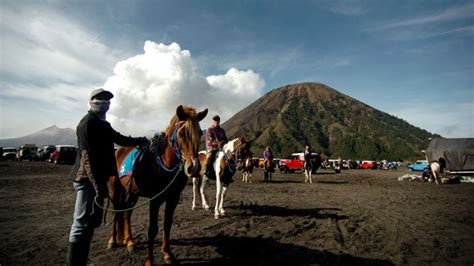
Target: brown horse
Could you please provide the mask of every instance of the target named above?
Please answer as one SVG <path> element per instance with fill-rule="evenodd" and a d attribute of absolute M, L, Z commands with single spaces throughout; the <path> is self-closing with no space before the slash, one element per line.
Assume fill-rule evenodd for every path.
<path fill-rule="evenodd" d="M 274 171 L 274 165 L 272 160 L 266 160 L 264 164 L 264 181 L 272 181 L 272 174 Z"/>
<path fill-rule="evenodd" d="M 116 210 L 132 206 L 137 202 L 139 196 L 150 197 L 149 215 L 150 221 L 148 231 L 148 256 L 145 265 L 153 265 L 153 247 L 155 238 L 158 232 L 158 215 L 160 206 L 165 202 L 164 223 L 162 249 L 165 263 L 175 263 L 175 258 L 170 249 L 170 232 L 175 209 L 179 201 L 181 193 L 187 182 L 188 176 L 196 175 L 201 170 L 198 158 L 200 139 L 202 132 L 198 123 L 207 115 L 207 109 L 198 114 L 194 108 L 179 106 L 171 120 L 165 132 L 155 139 L 145 153 L 142 170 L 129 176 L 125 176 L 111 181 L 112 201 Z M 135 245 L 132 236 L 130 222 L 132 210 L 123 213 L 117 212 L 115 216 L 108 244 L 109 247 L 113 247 L 122 240 L 130 251 Z M 116 154 L 119 169 L 132 148 L 119 147 Z"/>
<path fill-rule="evenodd" d="M 223 147 L 217 154 L 213 166 L 216 177 L 216 193 L 215 216 L 216 219 L 225 214 L 223 207 L 223 202 L 226 190 L 229 185 L 232 181 L 232 177 L 235 173 L 237 160 L 242 158 L 242 156 L 250 151 L 250 142 L 243 137 L 237 138 L 226 143 Z M 196 206 L 196 195 L 200 196 L 203 208 L 208 210 L 209 208 L 204 190 L 206 182 L 204 181 L 205 171 L 205 165 L 207 164 L 205 152 L 201 152 L 199 157 L 201 164 L 201 171 L 197 174 L 193 176 L 193 194 L 192 209 L 194 210 Z"/>

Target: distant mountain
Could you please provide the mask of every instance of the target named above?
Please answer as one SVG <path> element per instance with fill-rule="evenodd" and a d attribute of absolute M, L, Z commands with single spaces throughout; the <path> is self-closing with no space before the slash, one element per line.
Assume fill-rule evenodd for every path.
<path fill-rule="evenodd" d="M 373 108 L 359 101 L 337 91 L 323 84 L 315 83 L 300 83 L 286 86 L 272 90 L 236 114 L 222 125 L 229 137 L 235 137 L 243 135 L 252 136 L 256 139 L 252 149 L 260 157 L 265 146 L 269 145 L 277 157 L 287 157 L 294 152 L 302 152 L 306 144 L 310 145 L 314 151 L 321 153 L 329 157 L 338 157 L 356 159 L 409 159 L 422 157 L 420 150 L 425 149 L 430 138 L 438 136 L 412 125 L 401 119 Z"/>
<path fill-rule="evenodd" d="M 0 140 L 0 147 L 17 147 L 21 145 L 28 144 L 35 144 L 39 147 L 46 145 L 58 145 L 62 144 L 77 145 L 77 141 L 76 134 L 75 130 L 67 128 L 59 128 L 54 125 L 47 128 L 41 130 L 35 133 L 30 134 L 22 137 L 17 138 L 3 139 Z"/>

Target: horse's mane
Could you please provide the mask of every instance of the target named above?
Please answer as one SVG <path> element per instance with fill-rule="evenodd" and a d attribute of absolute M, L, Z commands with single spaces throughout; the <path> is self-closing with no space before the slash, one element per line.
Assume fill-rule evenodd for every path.
<path fill-rule="evenodd" d="M 176 124 L 182 122 L 183 124 L 183 128 L 186 135 L 185 138 L 193 143 L 199 143 L 200 141 L 200 132 L 198 132 L 199 128 L 194 126 L 194 125 L 190 119 L 187 119 L 183 121 L 179 121 L 179 120 L 176 114 L 171 118 L 171 119 L 169 124 L 165 132 L 167 137 L 171 137 L 175 129 Z M 197 118 L 197 113 L 195 109 L 193 107 L 187 106 L 183 106 L 184 112 L 189 116 L 193 118 Z"/>

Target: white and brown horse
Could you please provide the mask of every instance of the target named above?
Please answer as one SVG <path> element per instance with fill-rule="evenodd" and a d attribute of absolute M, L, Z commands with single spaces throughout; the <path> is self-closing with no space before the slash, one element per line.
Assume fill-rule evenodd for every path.
<path fill-rule="evenodd" d="M 435 162 L 430 163 L 429 167 L 430 173 L 432 177 L 438 185 L 442 184 L 443 183 L 442 176 L 446 167 L 446 162 L 443 158 L 439 158 L 438 161 L 433 161 Z"/>
<path fill-rule="evenodd" d="M 235 173 L 237 160 L 242 158 L 242 154 L 246 154 L 250 148 L 250 143 L 243 137 L 241 138 L 237 138 L 226 143 L 220 151 L 216 154 L 216 158 L 212 166 L 215 172 L 216 180 L 216 200 L 214 212 L 214 215 L 216 219 L 225 214 L 225 211 L 223 207 L 223 203 L 226 191 L 230 183 L 233 182 L 232 177 Z M 193 176 L 193 194 L 192 209 L 196 209 L 196 195 L 199 195 L 201 199 L 202 207 L 207 210 L 209 209 L 205 193 L 205 167 L 207 163 L 205 152 L 200 152 L 199 157 L 201 165 L 201 170 L 198 174 Z"/>
<path fill-rule="evenodd" d="M 148 245 L 148 255 L 145 265 L 153 265 L 153 248 L 158 230 L 158 215 L 160 206 L 166 202 L 164 214 L 162 250 L 165 263 L 175 263 L 175 258 L 170 249 L 170 234 L 174 213 L 180 198 L 181 193 L 187 182 L 188 177 L 200 172 L 200 164 L 198 158 L 200 139 L 202 132 L 198 123 L 207 115 L 207 109 L 199 113 L 194 108 L 179 106 L 171 120 L 165 132 L 155 139 L 145 153 L 148 159 L 144 161 L 141 170 L 111 182 L 112 201 L 116 210 L 132 206 L 137 202 L 139 196 L 151 198 L 149 209 Z M 123 213 L 117 212 L 112 225 L 112 229 L 108 243 L 110 248 L 122 243 L 132 250 L 135 243 L 132 237 L 130 222 L 132 210 Z M 125 147 L 119 147 L 116 153 L 118 167 L 120 168 L 126 157 L 134 148 Z"/>
<path fill-rule="evenodd" d="M 251 181 L 254 166 L 252 156 L 253 158 L 253 154 L 250 152 L 245 156 L 241 156 L 243 157 L 242 160 L 242 182 L 247 183 L 252 183 L 252 179 Z"/>

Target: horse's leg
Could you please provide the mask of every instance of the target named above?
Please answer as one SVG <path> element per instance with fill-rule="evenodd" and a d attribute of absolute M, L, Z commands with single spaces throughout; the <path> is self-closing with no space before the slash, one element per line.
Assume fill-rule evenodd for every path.
<path fill-rule="evenodd" d="M 176 196 L 172 195 L 171 197 L 167 199 L 165 209 L 163 226 L 164 226 L 163 232 L 163 236 L 162 247 L 163 257 L 165 264 L 174 264 L 176 259 L 171 251 L 170 244 L 170 235 L 172 224 L 174 213 L 179 200 L 179 194 Z"/>
<path fill-rule="evenodd" d="M 131 226 L 131 222 L 132 210 L 125 212 L 123 216 L 124 218 L 124 239 L 123 243 L 127 248 L 128 251 L 131 252 L 134 250 L 136 244 L 135 243 L 132 236 Z"/>
<path fill-rule="evenodd" d="M 112 205 L 117 209 L 120 204 L 119 205 L 120 199 L 120 188 L 116 183 L 118 182 L 120 186 L 120 181 L 115 178 L 116 177 L 111 177 L 109 180 L 110 194 Z M 117 231 L 119 219 L 117 213 L 113 213 L 113 220 L 111 226 L 111 230 L 109 235 L 109 239 L 107 244 L 107 248 L 109 249 L 117 246 Z"/>
<path fill-rule="evenodd" d="M 145 262 L 145 265 L 153 265 L 154 256 L 153 255 L 153 248 L 156 236 L 158 232 L 158 215 L 159 211 L 160 203 L 159 201 L 155 199 L 150 202 L 149 211 L 149 218 L 148 239 L 148 256 Z"/>
<path fill-rule="evenodd" d="M 309 178 L 309 183 L 313 183 L 312 180 L 312 170 L 310 170 L 312 169 L 308 170 Z"/>
<path fill-rule="evenodd" d="M 222 183 L 220 179 L 220 176 L 217 176 L 216 179 L 216 193 L 215 210 L 215 219 L 218 219 L 219 217 L 219 209 L 221 197 L 222 191 Z"/>
<path fill-rule="evenodd" d="M 207 198 L 205 193 L 205 189 L 206 181 L 203 179 L 206 177 L 202 176 L 200 180 L 201 180 L 199 188 L 200 190 L 200 194 L 201 198 L 202 206 L 205 210 L 209 210 L 209 206 L 207 202 Z"/>
<path fill-rule="evenodd" d="M 194 177 L 192 178 L 193 186 L 193 194 L 192 205 L 191 209 L 194 210 L 195 210 L 196 206 L 196 194 L 198 194 L 199 184 L 198 178 Z M 202 202 L 202 199 L 201 200 Z"/>
<path fill-rule="evenodd" d="M 248 183 L 252 183 L 251 179 L 252 175 L 252 173 L 250 172 L 246 175 L 248 175 L 247 179 L 248 177 Z"/>
<path fill-rule="evenodd" d="M 124 222 L 123 224 L 124 236 L 123 244 L 126 246 L 128 251 L 131 252 L 134 250 L 136 244 L 134 240 L 133 239 L 131 227 L 131 218 L 133 210 L 129 210 L 123 214 L 123 218 Z M 137 202 L 139 197 L 138 194 L 132 194 L 128 200 L 131 203 L 135 203 Z M 131 204 L 126 204 L 129 205 L 133 205 Z"/>
<path fill-rule="evenodd" d="M 225 211 L 223 207 L 223 203 L 225 198 L 225 194 L 227 189 L 227 185 L 223 185 L 222 187 L 221 200 L 220 199 L 219 213 L 221 216 L 225 215 Z"/>

